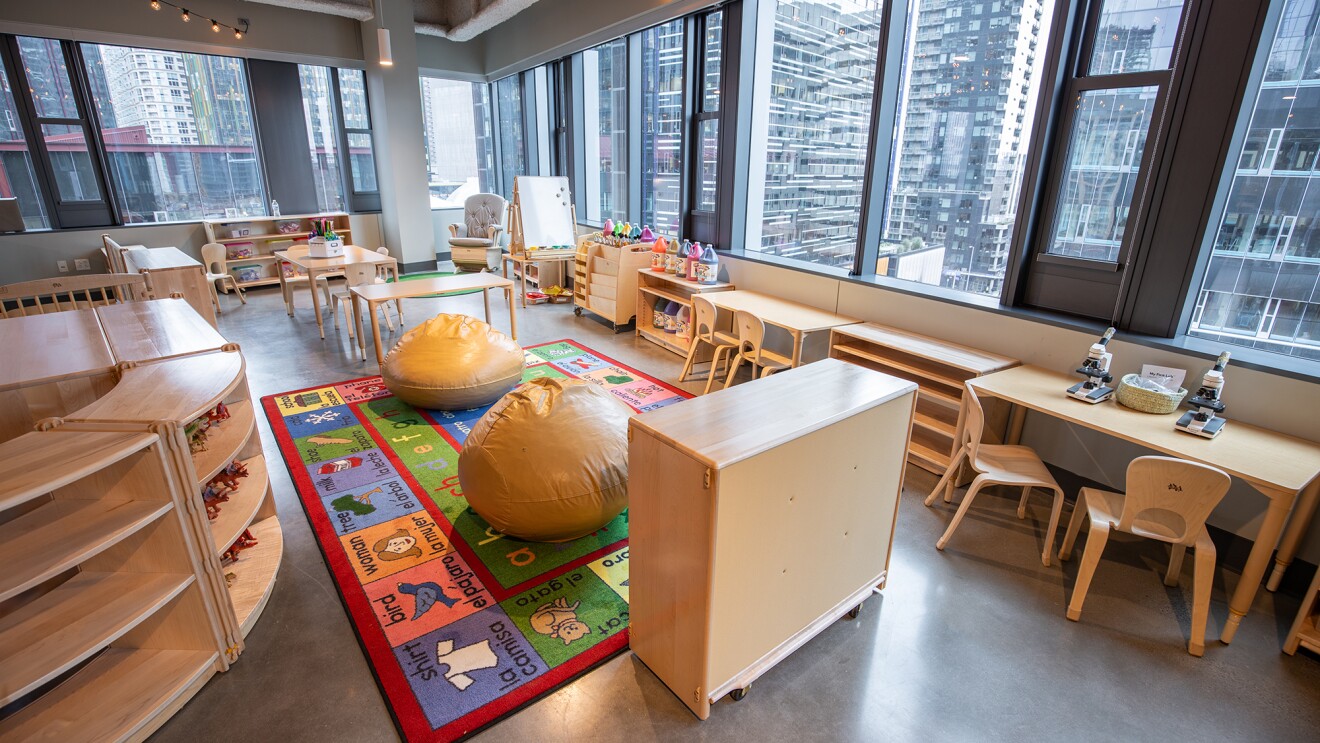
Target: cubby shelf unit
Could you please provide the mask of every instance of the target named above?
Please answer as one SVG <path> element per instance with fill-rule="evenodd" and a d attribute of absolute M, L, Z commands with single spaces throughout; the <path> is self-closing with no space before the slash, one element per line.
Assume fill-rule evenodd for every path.
<path fill-rule="evenodd" d="M 311 234 L 312 220 L 331 220 L 335 231 L 347 243 L 352 241 L 349 217 L 345 212 L 302 215 L 238 217 L 203 221 L 207 242 L 225 245 L 229 256 L 229 246 L 251 242 L 252 255 L 247 257 L 227 257 L 223 270 L 234 275 L 238 286 L 243 288 L 280 283 L 278 259 L 273 252 L 304 243 Z M 242 280 L 236 269 L 250 264 L 258 269 L 260 278 L 253 280 Z M 297 230 L 285 233 L 279 231 L 278 224 L 290 224 L 298 222 Z M 233 235 L 234 230 L 250 230 L 249 235 Z"/>
<path fill-rule="evenodd" d="M 652 271 L 648 267 L 636 270 L 637 297 L 636 302 L 636 335 L 675 353 L 686 356 L 689 351 L 689 341 L 671 333 L 667 333 L 654 327 L 653 320 L 655 314 L 653 304 L 659 299 L 675 302 L 682 307 L 686 307 L 691 315 L 693 311 L 692 297 L 697 294 L 732 290 L 736 287 L 730 283 L 701 284 L 695 281 L 680 278 L 673 274 Z M 696 359 L 697 364 L 709 360 L 709 348 L 703 347 L 705 354 Z"/>

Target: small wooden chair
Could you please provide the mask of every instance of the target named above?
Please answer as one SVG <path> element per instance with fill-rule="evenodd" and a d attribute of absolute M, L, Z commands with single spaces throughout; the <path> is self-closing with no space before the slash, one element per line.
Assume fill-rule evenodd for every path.
<path fill-rule="evenodd" d="M 738 347 L 738 338 L 733 334 L 717 329 L 718 317 L 718 310 L 710 300 L 698 294 L 692 296 L 694 319 L 692 325 L 692 341 L 679 381 L 684 381 L 692 372 L 696 355 L 701 345 L 705 344 L 714 347 L 704 394 L 709 394 L 722 360 L 727 364 L 726 355 Z"/>
<path fill-rule="evenodd" d="M 1192 621 L 1188 653 L 1198 657 L 1203 656 L 1210 597 L 1216 562 L 1216 551 L 1204 522 L 1226 493 L 1231 483 L 1230 475 L 1214 467 L 1169 457 L 1145 456 L 1133 460 L 1127 470 L 1126 495 L 1092 488 L 1082 488 L 1059 553 L 1060 560 L 1070 559 L 1072 548 L 1084 521 L 1089 520 L 1088 538 L 1067 612 L 1068 620 L 1078 621 L 1093 576 L 1112 529 L 1172 544 L 1171 559 L 1163 581 L 1169 586 L 1176 586 L 1187 547 L 1195 549 Z"/>
<path fill-rule="evenodd" d="M 219 301 L 216 281 L 222 286 L 230 285 L 237 294 L 242 304 L 246 304 L 246 299 L 243 291 L 238 285 L 234 276 L 223 269 L 223 265 L 227 255 L 225 246 L 217 243 L 208 243 L 203 245 L 200 251 L 210 293 L 217 313 L 221 313 L 222 309 Z M 221 267 L 217 273 L 217 266 Z"/>
<path fill-rule="evenodd" d="M 331 295 L 331 306 L 335 327 L 339 326 L 339 306 L 343 303 L 343 312 L 350 340 L 355 337 L 355 329 L 352 319 L 350 310 L 352 302 L 351 291 L 352 287 L 380 282 L 373 264 L 351 264 L 346 266 L 344 271 L 345 283 L 342 289 L 334 291 Z M 377 306 L 388 329 L 392 334 L 394 326 L 388 315 L 386 305 L 382 304 Z"/>
<path fill-rule="evenodd" d="M 0 286 L 0 318 L 50 313 L 101 306 L 130 301 L 134 298 L 134 290 L 139 290 L 139 296 L 149 296 L 151 289 L 146 276 L 142 274 L 112 273 L 41 279 Z M 12 302 L 16 305 L 12 310 L 8 305 Z"/>
<path fill-rule="evenodd" d="M 726 390 L 732 383 L 742 362 L 746 361 L 752 364 L 753 378 L 757 378 L 757 367 L 762 367 L 759 377 L 764 378 L 776 371 L 791 368 L 792 363 L 790 358 L 764 348 L 765 324 L 760 318 L 748 312 L 740 310 L 735 313 L 735 327 L 738 333 L 738 345 L 724 386 Z"/>
<path fill-rule="evenodd" d="M 1064 499 L 1063 491 L 1038 455 L 1029 446 L 981 444 L 984 432 L 985 416 L 978 397 L 971 385 L 965 385 L 964 399 L 967 413 L 960 446 L 944 475 L 924 502 L 929 508 L 966 461 L 979 473 L 969 487 L 952 521 L 936 543 L 937 549 L 943 550 L 965 515 L 975 497 L 984 486 L 996 484 L 1023 487 L 1017 511 L 1018 518 L 1025 518 L 1027 502 L 1032 488 L 1041 488 L 1055 491 L 1042 559 L 1044 566 L 1051 566 L 1051 555 Z"/>

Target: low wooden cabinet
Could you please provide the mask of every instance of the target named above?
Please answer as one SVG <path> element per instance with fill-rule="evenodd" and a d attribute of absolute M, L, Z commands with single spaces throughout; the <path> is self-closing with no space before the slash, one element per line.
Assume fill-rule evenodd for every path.
<path fill-rule="evenodd" d="M 865 323 L 838 327 L 831 330 L 830 357 L 887 373 L 915 382 L 920 388 L 909 452 L 909 460 L 923 469 L 941 475 L 946 471 L 957 448 L 954 439 L 966 380 L 1020 365 L 1018 360 L 878 324 Z M 991 402 L 986 409 L 987 420 L 986 431 L 993 436 L 1004 428 L 1007 421 L 1007 407 Z"/>
<path fill-rule="evenodd" d="M 917 386 L 899 378 L 828 359 L 632 418 L 630 425 L 630 641 L 633 652 L 700 718 L 708 717 L 711 704 L 730 691 L 743 690 L 783 658 L 864 601 L 886 579 Z"/>
<path fill-rule="evenodd" d="M 695 281 L 680 278 L 672 274 L 651 271 L 646 268 L 637 271 L 637 320 L 635 330 L 637 335 L 679 355 L 686 356 L 690 349 L 691 336 L 683 338 L 656 328 L 653 322 L 655 315 L 654 303 L 661 300 L 676 303 L 693 313 L 693 296 L 697 294 L 735 290 L 735 286 L 730 283 L 701 284 Z M 703 346 L 703 354 L 696 359 L 697 363 L 709 361 L 709 346 Z"/>
<path fill-rule="evenodd" d="M 217 324 L 215 308 L 206 279 L 206 271 L 202 264 L 176 248 L 163 247 L 123 251 L 127 272 L 146 274 L 151 291 L 151 297 L 139 297 L 139 299 L 166 298 L 176 294 L 181 295 L 197 313 L 213 327 Z"/>

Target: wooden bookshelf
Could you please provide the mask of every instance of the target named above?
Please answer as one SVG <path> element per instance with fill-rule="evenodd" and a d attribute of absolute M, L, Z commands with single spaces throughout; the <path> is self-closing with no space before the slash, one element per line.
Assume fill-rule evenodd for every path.
<path fill-rule="evenodd" d="M 224 270 L 234 275 L 238 286 L 243 288 L 279 284 L 280 261 L 272 254 L 296 244 L 304 244 L 310 235 L 313 220 L 331 219 L 335 232 L 343 238 L 346 244 L 351 242 L 350 218 L 345 212 L 281 216 L 277 217 L 263 216 L 226 218 L 221 220 L 202 220 L 207 242 L 225 245 L 227 249 Z M 229 246 L 243 243 L 252 243 L 252 255 L 247 257 L 229 257 Z M 240 280 L 240 268 L 246 265 L 255 266 L 258 279 Z M 289 224 L 298 222 L 298 229 L 284 233 L 279 231 L 277 224 Z M 234 235 L 234 230 L 250 230 L 249 235 Z M 279 244 L 287 241 L 289 245 Z"/>
<path fill-rule="evenodd" d="M 655 314 L 653 305 L 659 299 L 675 302 L 688 309 L 690 317 L 693 311 L 692 297 L 697 294 L 734 290 L 735 286 L 729 283 L 704 284 L 680 278 L 673 274 L 653 272 L 648 268 L 637 269 L 636 328 L 637 335 L 679 355 L 686 356 L 690 348 L 690 336 L 680 336 L 655 328 L 653 321 Z M 703 347 L 703 354 L 695 359 L 697 364 L 709 361 L 709 348 Z"/>
<path fill-rule="evenodd" d="M 873 369 L 916 383 L 920 387 L 909 448 L 909 461 L 927 471 L 943 475 L 957 449 L 955 436 L 965 380 L 1019 365 L 1019 360 L 880 325 L 867 323 L 837 327 L 831 331 L 830 357 Z M 1006 421 L 1006 411 L 1002 406 L 992 405 L 987 409 L 987 434 L 1000 430 Z"/>

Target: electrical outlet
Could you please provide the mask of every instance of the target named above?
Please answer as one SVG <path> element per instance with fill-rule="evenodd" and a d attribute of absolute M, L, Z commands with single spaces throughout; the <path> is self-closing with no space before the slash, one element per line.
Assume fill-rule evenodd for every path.
<path fill-rule="evenodd" d="M 59 272 L 68 272 L 69 269 L 67 260 L 61 260 L 57 262 L 57 267 Z"/>
<path fill-rule="evenodd" d="M 75 270 L 80 271 L 85 271 L 90 270 L 90 261 L 87 259 L 75 259 Z"/>

